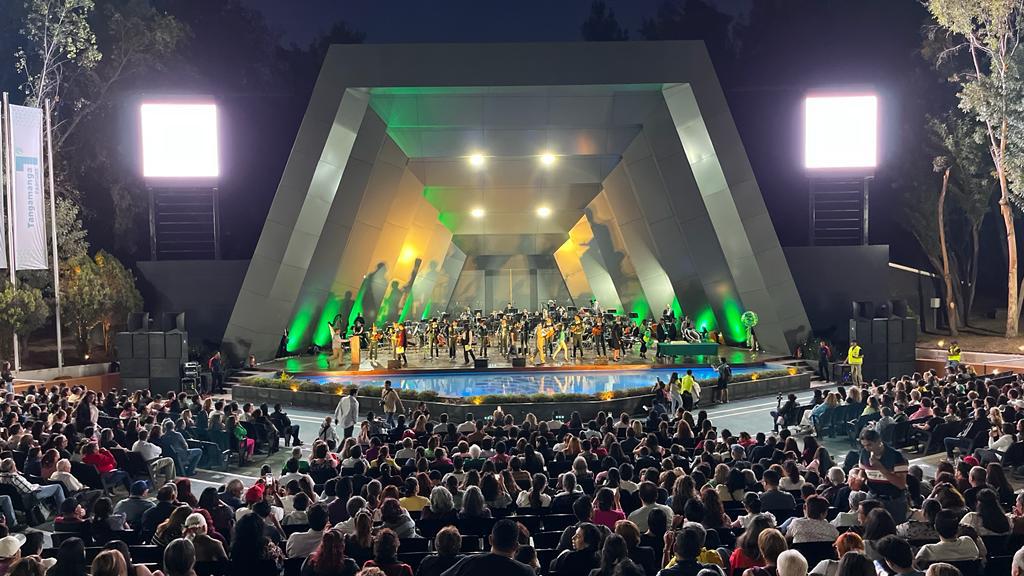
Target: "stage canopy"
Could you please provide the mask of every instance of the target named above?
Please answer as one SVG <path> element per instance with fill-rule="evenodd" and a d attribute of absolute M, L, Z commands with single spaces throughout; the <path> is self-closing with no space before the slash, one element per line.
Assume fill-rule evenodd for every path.
<path fill-rule="evenodd" d="M 550 299 L 585 307 L 595 297 L 603 308 L 658 318 L 666 305 L 737 343 L 746 337 L 739 317 L 747 309 L 759 314 L 758 337 L 767 350 L 787 353 L 808 334 L 809 322 L 708 55 L 702 42 L 554 43 L 548 44 L 334 45 L 327 55 L 229 323 L 224 342 L 234 356 L 272 357 L 285 327 L 290 331 L 289 350 L 329 341 L 326 323 L 339 314 L 350 319 L 361 313 L 368 321 L 417 320 L 449 311 L 514 307 L 536 309 Z"/>

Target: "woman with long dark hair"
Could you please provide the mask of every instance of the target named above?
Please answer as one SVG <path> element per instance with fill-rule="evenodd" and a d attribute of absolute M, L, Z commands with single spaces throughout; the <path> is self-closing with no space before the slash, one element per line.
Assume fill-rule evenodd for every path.
<path fill-rule="evenodd" d="M 612 534 L 605 538 L 599 557 L 600 562 L 599 567 L 590 571 L 589 576 L 613 576 L 616 566 L 628 557 L 628 548 L 625 539 L 621 536 L 617 534 Z"/>
<path fill-rule="evenodd" d="M 400 543 L 399 537 L 391 529 L 385 528 L 378 533 L 373 549 L 374 557 L 364 563 L 364 568 L 373 567 L 379 568 L 388 576 L 414 576 L 411 567 L 407 564 L 398 560 L 397 556 Z"/>
<path fill-rule="evenodd" d="M 46 576 L 81 576 L 88 573 L 89 569 L 86 559 L 84 542 L 79 538 L 73 537 L 62 542 L 56 554 L 57 562 L 47 571 Z"/>
<path fill-rule="evenodd" d="M 252 576 L 276 576 L 280 574 L 284 561 L 284 555 L 278 546 L 273 543 L 266 535 L 265 524 L 264 520 L 254 513 L 244 515 L 236 524 L 234 536 L 232 542 L 230 556 L 232 560 L 234 573 Z"/>
<path fill-rule="evenodd" d="M 517 507 L 524 508 L 540 509 L 549 506 L 551 501 L 551 497 L 544 493 L 547 487 L 547 477 L 541 473 L 537 473 L 532 476 L 531 490 L 520 492 L 517 498 Z"/>
<path fill-rule="evenodd" d="M 731 574 L 740 574 L 748 568 L 766 565 L 758 544 L 758 539 L 762 531 L 772 528 L 774 523 L 769 516 L 762 514 L 757 514 L 750 521 L 746 529 L 737 539 L 736 546 L 729 559 Z"/>
<path fill-rule="evenodd" d="M 359 567 L 354 560 L 345 555 L 345 535 L 335 530 L 326 530 L 323 535 L 321 542 L 316 549 L 303 563 L 300 576 L 353 576 L 359 571 Z"/>
<path fill-rule="evenodd" d="M 980 536 L 1000 535 L 1009 533 L 1011 529 L 1011 524 L 998 500 L 996 493 L 992 489 L 985 488 L 978 491 L 975 511 L 967 513 L 959 523 L 974 528 Z"/>

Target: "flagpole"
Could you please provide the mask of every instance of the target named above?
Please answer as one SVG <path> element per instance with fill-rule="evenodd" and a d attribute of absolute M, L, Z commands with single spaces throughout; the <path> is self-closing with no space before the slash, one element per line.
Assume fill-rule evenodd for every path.
<path fill-rule="evenodd" d="M 45 131 L 47 151 L 47 176 L 50 192 L 51 249 L 55 303 L 55 316 L 58 369 L 62 370 L 64 364 L 62 344 L 61 305 L 57 237 L 56 222 L 54 172 L 54 159 L 52 145 L 51 100 L 45 99 Z"/>
<path fill-rule="evenodd" d="M 8 220 L 6 230 L 6 234 L 9 256 L 8 261 L 9 277 L 12 288 L 16 287 L 16 271 L 14 258 L 15 254 L 13 241 L 14 215 L 14 177 L 12 160 L 13 154 L 13 131 L 11 123 L 11 114 L 8 93 L 4 92 L 2 98 L 5 133 L 4 140 L 4 147 L 6 151 L 5 162 L 7 174 L 7 188 L 6 199 Z M 12 364 L 15 372 L 20 371 L 19 346 L 17 333 L 13 333 L 13 360 Z"/>

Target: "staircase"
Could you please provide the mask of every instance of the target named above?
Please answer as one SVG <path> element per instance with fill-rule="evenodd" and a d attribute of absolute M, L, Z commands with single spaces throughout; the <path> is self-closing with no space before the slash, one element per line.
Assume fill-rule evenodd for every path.
<path fill-rule="evenodd" d="M 225 388 L 229 388 L 236 384 L 242 384 L 244 379 L 253 376 L 260 376 L 271 377 L 275 375 L 278 371 L 273 369 L 256 367 L 257 368 L 243 368 L 231 374 L 225 381 Z"/>

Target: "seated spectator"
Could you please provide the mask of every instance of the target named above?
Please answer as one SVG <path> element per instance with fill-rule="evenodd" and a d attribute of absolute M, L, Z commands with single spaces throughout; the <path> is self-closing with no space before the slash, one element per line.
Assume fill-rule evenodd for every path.
<path fill-rule="evenodd" d="M 0 484 L 14 486 L 22 496 L 30 495 L 37 499 L 52 499 L 56 509 L 60 509 L 65 499 L 62 487 L 58 485 L 47 485 L 41 486 L 30 482 L 18 472 L 13 458 L 4 458 L 0 463 Z"/>
<path fill-rule="evenodd" d="M 961 520 L 960 524 L 974 528 L 979 536 L 1001 535 L 1010 533 L 1012 527 L 1010 522 L 1002 508 L 994 491 L 988 488 L 983 488 L 977 492 L 975 511 L 967 513 Z"/>
<path fill-rule="evenodd" d="M 481 490 L 476 486 L 470 486 L 466 488 L 462 501 L 462 507 L 459 513 L 459 518 L 491 518 L 491 511 L 486 505 Z"/>
<path fill-rule="evenodd" d="M 849 491 L 848 499 L 849 511 L 839 513 L 830 523 L 837 528 L 847 528 L 853 526 L 861 526 L 859 510 L 862 502 L 867 500 L 868 493 L 858 490 Z"/>
<path fill-rule="evenodd" d="M 462 538 L 456 526 L 447 526 L 439 531 L 435 537 L 434 542 L 435 553 L 424 558 L 417 569 L 417 576 L 439 576 L 464 558 L 460 553 Z"/>
<path fill-rule="evenodd" d="M 288 537 L 286 545 L 286 553 L 288 558 L 307 557 L 316 550 L 326 529 L 329 520 L 327 508 L 321 504 L 315 504 L 309 508 L 307 515 L 309 527 L 307 531 L 294 532 Z M 337 533 L 344 535 L 346 533 L 339 530 Z"/>
<path fill-rule="evenodd" d="M 625 515 L 619 507 L 615 493 L 612 489 L 604 487 L 597 490 L 595 501 L 595 509 L 593 513 L 593 523 L 604 526 L 611 530 L 615 528 L 617 522 L 625 519 Z"/>
<path fill-rule="evenodd" d="M 532 508 L 537 509 L 550 506 L 551 501 L 551 497 L 545 493 L 547 486 L 547 478 L 544 474 L 538 473 L 533 475 L 532 480 L 531 489 L 519 493 L 516 503 L 517 507 L 522 508 Z"/>
<path fill-rule="evenodd" d="M 948 510 L 941 510 L 935 517 L 935 528 L 939 535 L 940 541 L 934 544 L 926 544 L 920 548 L 915 559 L 920 563 L 927 563 L 945 561 L 968 560 L 980 557 L 980 552 L 975 540 L 968 536 L 957 536 L 959 525 L 958 517 L 954 511 Z"/>
<path fill-rule="evenodd" d="M 90 525 L 93 532 L 98 534 L 107 533 L 111 531 L 121 531 L 129 529 L 125 515 L 117 513 L 115 513 L 111 499 L 107 497 L 101 497 L 93 502 L 92 509 L 92 516 L 90 520 Z"/>
<path fill-rule="evenodd" d="M 598 554 L 602 539 L 600 530 L 593 524 L 586 522 L 578 525 L 572 539 L 572 549 L 563 550 L 551 563 L 551 571 L 567 574 L 587 574 L 592 570 L 598 567 L 599 563 Z"/>
<path fill-rule="evenodd" d="M 420 512 L 430 504 L 430 500 L 419 494 L 419 483 L 416 478 L 407 478 L 403 484 L 404 497 L 399 500 L 401 507 L 410 512 Z"/>
<path fill-rule="evenodd" d="M 398 552 L 400 544 L 399 536 L 392 530 L 386 527 L 378 533 L 373 546 L 373 558 L 364 562 L 364 567 L 378 567 L 388 576 L 414 576 L 411 567 L 407 564 L 398 560 Z M 392 500 L 397 507 L 397 501 Z"/>
<path fill-rule="evenodd" d="M 756 566 L 749 568 L 743 572 L 743 576 L 774 576 L 778 573 L 776 567 L 779 556 L 787 550 L 786 541 L 782 533 L 775 529 L 770 528 L 761 532 L 757 539 L 759 549 L 764 562 L 763 566 Z"/>
<path fill-rule="evenodd" d="M 106 484 L 120 484 L 124 486 L 127 492 L 130 486 L 130 475 L 125 471 L 117 469 L 117 461 L 107 448 L 99 448 L 97 444 L 93 442 L 88 442 L 81 447 L 81 459 L 82 463 L 91 465 L 95 467 Z"/>
<path fill-rule="evenodd" d="M 401 507 L 398 501 L 392 498 L 387 498 L 382 503 L 380 509 L 380 517 L 384 527 L 396 534 L 400 538 L 411 538 L 418 537 L 415 524 L 406 510 Z"/>
<path fill-rule="evenodd" d="M 844 532 L 835 540 L 834 547 L 839 558 L 845 557 L 843 556 L 852 551 L 862 553 L 864 549 L 862 537 L 855 532 Z M 809 573 L 815 576 L 836 576 L 838 568 L 839 560 L 826 559 L 819 562 Z"/>
<path fill-rule="evenodd" d="M 193 543 L 197 562 L 217 562 L 228 560 L 227 555 L 222 543 L 208 534 L 208 527 L 205 517 L 199 513 L 191 513 L 186 518 L 184 526 L 184 537 Z"/>
<path fill-rule="evenodd" d="M 50 475 L 48 480 L 60 482 L 67 490 L 70 495 L 87 489 L 71 472 L 71 462 L 66 459 L 61 459 L 56 462 L 56 468 Z"/>
<path fill-rule="evenodd" d="M 769 469 L 765 471 L 762 477 L 762 481 L 764 485 L 764 491 L 760 495 L 761 504 L 763 510 L 772 511 L 789 511 L 794 509 L 796 505 L 793 495 L 779 489 L 780 475 L 774 470 Z"/>
<path fill-rule="evenodd" d="M 149 441 L 149 432 L 143 428 L 138 431 L 138 439 L 133 443 L 131 451 L 140 453 L 147 464 L 150 470 L 152 476 L 163 475 L 166 481 L 171 481 L 176 475 L 174 461 L 170 458 L 162 456 L 163 449 L 155 444 Z"/>
<path fill-rule="evenodd" d="M 530 567 L 514 559 L 519 546 L 519 528 L 513 520 L 503 519 L 495 523 L 489 539 L 491 548 L 487 553 L 466 556 L 445 572 L 445 576 L 478 576 L 484 574 L 499 576 L 534 576 L 535 574 Z"/>
<path fill-rule="evenodd" d="M 133 483 L 130 488 L 129 497 L 117 503 L 114 508 L 114 513 L 123 516 L 127 524 L 135 528 L 141 528 L 143 515 L 156 505 L 148 496 L 149 490 L 147 481 L 140 480 Z"/>
<path fill-rule="evenodd" d="M 905 540 L 893 535 L 885 537 L 878 541 L 876 548 L 878 552 L 882 557 L 885 564 L 888 568 L 890 574 L 902 576 L 923 576 L 922 573 L 914 569 L 914 557 L 910 544 Z"/>
<path fill-rule="evenodd" d="M 623 538 L 616 534 L 612 534 L 604 540 L 599 556 L 599 565 L 590 571 L 590 576 L 614 576 L 615 572 L 617 566 L 624 561 L 628 561 L 628 548 Z"/>
<path fill-rule="evenodd" d="M 197 560 L 197 556 L 195 547 L 191 540 L 183 538 L 179 538 L 170 542 L 164 550 L 163 557 L 163 566 L 165 576 L 195 576 L 194 566 Z"/>
<path fill-rule="evenodd" d="M 328 531 L 323 533 L 322 541 L 318 542 L 315 549 L 302 564 L 300 576 L 354 576 L 359 571 L 359 567 L 355 560 L 345 555 L 346 543 L 344 535 L 335 531 Z"/>
<path fill-rule="evenodd" d="M 922 507 L 916 519 L 914 515 L 906 522 L 897 526 L 897 534 L 899 537 L 911 540 L 938 540 L 939 536 L 934 526 L 935 518 L 938 512 L 942 509 L 940 503 L 931 497 L 923 501 Z"/>
<path fill-rule="evenodd" d="M 158 526 L 152 538 L 152 543 L 161 546 L 166 546 L 172 541 L 179 538 L 183 538 L 185 534 L 185 521 L 192 512 L 192 510 L 189 506 L 182 504 L 173 510 L 169 517 Z"/>
<path fill-rule="evenodd" d="M 852 550 L 843 555 L 837 563 L 836 576 L 874 576 L 877 574 L 874 562 L 860 551 Z"/>
<path fill-rule="evenodd" d="M 724 572 L 719 565 L 700 562 L 699 556 L 705 544 L 706 530 L 699 524 L 691 523 L 686 525 L 679 532 L 671 533 L 666 545 L 671 544 L 672 558 L 668 561 L 668 566 L 659 572 L 658 576 L 697 576 L 702 570 L 708 570 L 719 576 L 724 576 Z"/>
<path fill-rule="evenodd" d="M 826 518 L 829 506 L 827 500 L 819 496 L 812 496 L 805 501 L 804 507 L 805 517 L 791 519 L 785 531 L 786 538 L 795 543 L 833 541 L 839 536 L 838 530 L 828 522 Z"/>
<path fill-rule="evenodd" d="M 808 564 L 806 559 L 799 551 L 793 550 L 786 550 L 779 555 L 777 562 L 777 572 L 778 576 L 808 576 Z"/>
<path fill-rule="evenodd" d="M 458 512 L 455 508 L 455 504 L 454 499 L 450 491 L 445 486 L 435 486 L 430 493 L 429 504 L 421 510 L 421 518 L 441 521 L 452 522 L 456 521 L 458 517 Z"/>
<path fill-rule="evenodd" d="M 309 525 L 307 513 L 310 501 L 309 497 L 304 492 L 299 492 L 292 500 L 292 511 L 285 514 L 281 522 L 282 526 L 295 525 Z"/>
<path fill-rule="evenodd" d="M 892 517 L 886 509 L 879 506 L 868 513 L 864 525 L 864 529 L 863 536 L 865 548 L 865 555 L 870 559 L 874 561 L 880 561 L 881 557 L 877 552 L 874 544 L 885 536 L 897 534 L 895 522 Z M 864 507 L 862 502 L 862 511 Z"/>
<path fill-rule="evenodd" d="M 668 506 L 656 502 L 658 495 L 657 486 L 651 482 L 644 482 L 640 484 L 638 492 L 641 504 L 641 507 L 634 511 L 629 516 L 629 520 L 635 523 L 641 531 L 646 531 L 647 527 L 647 518 L 651 511 L 655 509 L 659 509 L 665 512 L 670 524 L 674 516 L 672 509 Z"/>
<path fill-rule="evenodd" d="M 729 558 L 730 573 L 735 574 L 741 574 L 754 567 L 764 567 L 766 562 L 759 545 L 759 537 L 765 531 L 771 529 L 775 522 L 766 515 L 758 514 L 751 518 L 745 530 L 737 539 L 736 546 Z"/>
<path fill-rule="evenodd" d="M 157 491 L 157 500 L 156 505 L 150 508 L 143 513 L 139 527 L 145 532 L 150 534 L 154 533 L 159 525 L 169 518 L 172 512 L 178 507 L 176 486 L 173 484 L 166 484 Z M 185 518 L 181 518 L 182 524 Z"/>

